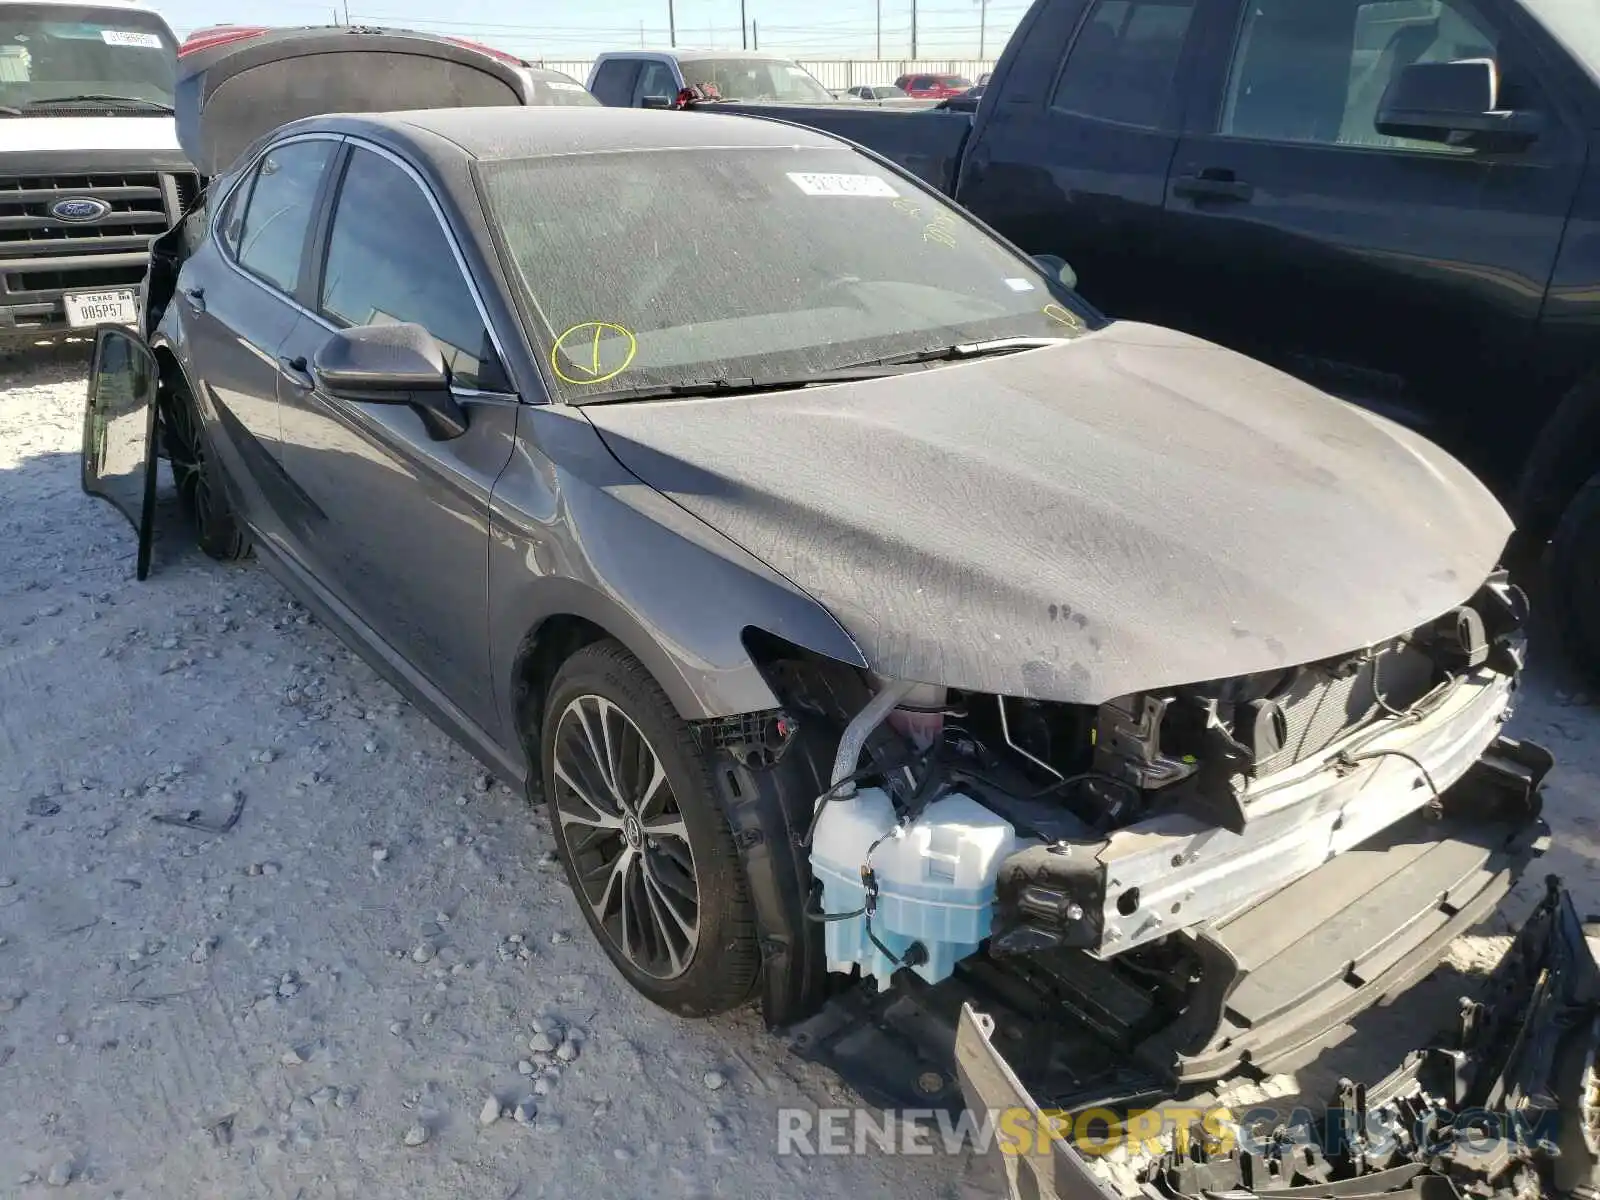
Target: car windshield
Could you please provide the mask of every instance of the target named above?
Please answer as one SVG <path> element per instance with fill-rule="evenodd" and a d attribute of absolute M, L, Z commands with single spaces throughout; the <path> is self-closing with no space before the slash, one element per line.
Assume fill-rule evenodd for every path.
<path fill-rule="evenodd" d="M 686 84 L 690 86 L 713 85 L 723 99 L 746 101 L 828 102 L 834 98 L 812 75 L 795 63 L 776 60 L 731 58 L 680 60 L 679 65 Z"/>
<path fill-rule="evenodd" d="M 1067 339 L 1086 330 L 1089 318 L 1069 294 L 1056 295 L 1041 268 L 997 240 L 938 196 L 847 147 L 749 147 L 565 155 L 481 163 L 477 166 L 494 228 L 507 251 L 529 324 L 562 398 L 578 404 L 636 390 L 773 380 L 794 381 L 895 358 L 999 339 Z"/>
<path fill-rule="evenodd" d="M 48 4 L 0 5 L 0 105 L 30 115 L 48 115 L 57 102 L 68 108 L 122 99 L 134 114 L 172 105 L 177 44 L 166 24 L 152 14 L 106 7 Z"/>
<path fill-rule="evenodd" d="M 938 82 L 946 87 L 953 88 L 966 89 L 973 86 L 970 81 L 963 77 L 958 75 L 947 75 L 938 78 Z"/>

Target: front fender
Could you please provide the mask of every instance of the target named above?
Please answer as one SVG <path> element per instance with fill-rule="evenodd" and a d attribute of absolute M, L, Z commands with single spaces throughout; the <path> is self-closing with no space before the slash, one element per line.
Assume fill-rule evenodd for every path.
<path fill-rule="evenodd" d="M 640 482 L 617 462 L 579 411 L 561 406 L 527 406 L 519 413 L 517 446 L 493 493 L 489 561 L 490 627 L 495 685 L 507 723 L 514 723 L 517 655 L 528 633 L 553 616 L 575 616 L 594 623 L 627 647 L 654 676 L 684 720 L 696 720 L 772 709 L 779 703 L 745 646 L 745 632 L 754 627 L 852 666 L 867 665 L 859 649 L 824 606 L 661 494 Z M 508 728 L 508 744 L 517 744 L 519 731 Z"/>

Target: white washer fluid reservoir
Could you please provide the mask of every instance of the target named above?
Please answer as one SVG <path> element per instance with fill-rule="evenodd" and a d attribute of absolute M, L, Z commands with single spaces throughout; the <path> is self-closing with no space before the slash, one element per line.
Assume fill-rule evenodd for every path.
<path fill-rule="evenodd" d="M 823 886 L 822 911 L 828 914 L 855 913 L 867 903 L 862 871 L 873 843 L 883 839 L 869 855 L 878 890 L 870 933 L 901 960 L 915 943 L 923 948 L 908 965 L 926 980 L 935 983 L 950 975 L 956 962 L 976 951 L 989 933 L 999 864 L 1020 847 L 1013 825 L 964 794 L 951 794 L 929 805 L 913 823 L 895 833 L 896 813 L 889 795 L 880 788 L 863 788 L 848 799 L 826 802 L 810 847 L 812 870 Z M 870 938 L 866 914 L 824 924 L 828 969 L 847 973 L 857 964 L 885 990 L 897 965 Z"/>

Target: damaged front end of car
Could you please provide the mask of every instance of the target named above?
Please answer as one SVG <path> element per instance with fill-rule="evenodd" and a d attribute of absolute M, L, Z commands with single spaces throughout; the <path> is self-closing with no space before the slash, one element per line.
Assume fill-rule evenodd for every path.
<path fill-rule="evenodd" d="M 837 1070 L 871 1105 L 1061 1114 L 1177 1103 L 1295 1068 L 1337 1028 L 1430 974 L 1455 940 L 1491 914 L 1549 838 L 1539 810 L 1549 753 L 1503 734 L 1524 660 L 1525 599 L 1498 571 L 1465 602 L 1402 635 L 1344 656 L 1264 674 L 1138 693 L 1090 707 L 882 678 L 758 636 L 751 648 L 783 706 L 773 712 L 705 723 L 700 734 L 725 752 L 721 793 L 751 884 L 764 957 L 766 1014 L 800 1054 Z M 1109 1180 L 1066 1139 L 1042 1155 L 1008 1154 L 1045 1197 L 1084 1187 L 1192 1194 L 1316 1185 L 1434 1161 L 1439 1145 L 1314 1157 L 1161 1153 Z M 1487 1025 L 1528 1000 L 1501 990 L 1455 1047 L 1431 1050 L 1403 1070 L 1424 1103 L 1471 1104 Z M 1555 892 L 1519 942 L 1521 962 L 1548 956 L 1545 946 L 1571 906 Z M 1410 1096 L 1399 1081 L 1358 1093 L 1370 1113 Z M 1453 1061 L 1456 1084 L 1443 1091 L 1431 1074 Z"/>
<path fill-rule="evenodd" d="M 1246 1111 L 1220 1109 L 1212 1096 L 1169 1099 L 1120 1122 L 1109 1099 L 1091 1136 L 1079 1110 L 1042 1106 L 997 1045 L 994 1020 L 967 1005 L 961 1015 L 954 1054 L 968 1105 L 977 1113 L 1012 1114 L 1000 1124 L 1024 1135 L 997 1143 L 1014 1196 L 1044 1199 L 1138 1196 L 1176 1200 L 1255 1196 L 1363 1198 L 1403 1192 L 1428 1198 L 1593 1196 L 1600 1162 L 1600 1084 L 1594 1068 L 1600 1033 L 1600 975 L 1570 896 L 1552 876 L 1543 899 L 1476 997 L 1462 999 L 1459 1026 L 1411 1055 L 1387 1078 L 1365 1086 L 1344 1079 L 1320 1112 L 1299 1108 L 1286 1116 L 1268 1105 Z"/>

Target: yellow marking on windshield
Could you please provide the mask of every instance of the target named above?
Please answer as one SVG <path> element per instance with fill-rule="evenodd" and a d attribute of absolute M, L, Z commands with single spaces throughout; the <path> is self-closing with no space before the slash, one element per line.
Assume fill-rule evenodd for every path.
<path fill-rule="evenodd" d="M 924 227 L 923 238 L 925 242 L 938 244 L 953 249 L 956 245 L 956 221 L 952 214 L 947 211 L 941 211 Z"/>
<path fill-rule="evenodd" d="M 957 223 L 953 215 L 945 210 L 939 210 L 923 228 L 923 239 L 925 243 L 937 244 L 952 249 L 957 245 L 955 234 Z M 913 219 L 919 219 L 923 213 L 923 208 L 903 196 L 893 201 L 891 206 L 897 211 Z"/>
<path fill-rule="evenodd" d="M 1052 321 L 1073 329 L 1078 329 L 1082 327 L 1082 321 L 1078 316 L 1059 304 L 1052 303 L 1045 306 L 1042 310 L 1043 314 Z"/>
<path fill-rule="evenodd" d="M 608 322 L 585 322 L 570 327 L 556 338 L 551 350 L 551 366 L 559 380 L 573 386 L 589 386 L 609 381 L 619 375 L 630 366 L 637 353 L 637 340 L 632 331 L 620 325 Z M 619 364 L 611 366 L 603 360 L 617 357 L 603 345 L 609 334 L 624 338 L 626 347 Z M 564 370 L 562 359 L 563 352 L 571 365 Z"/>

